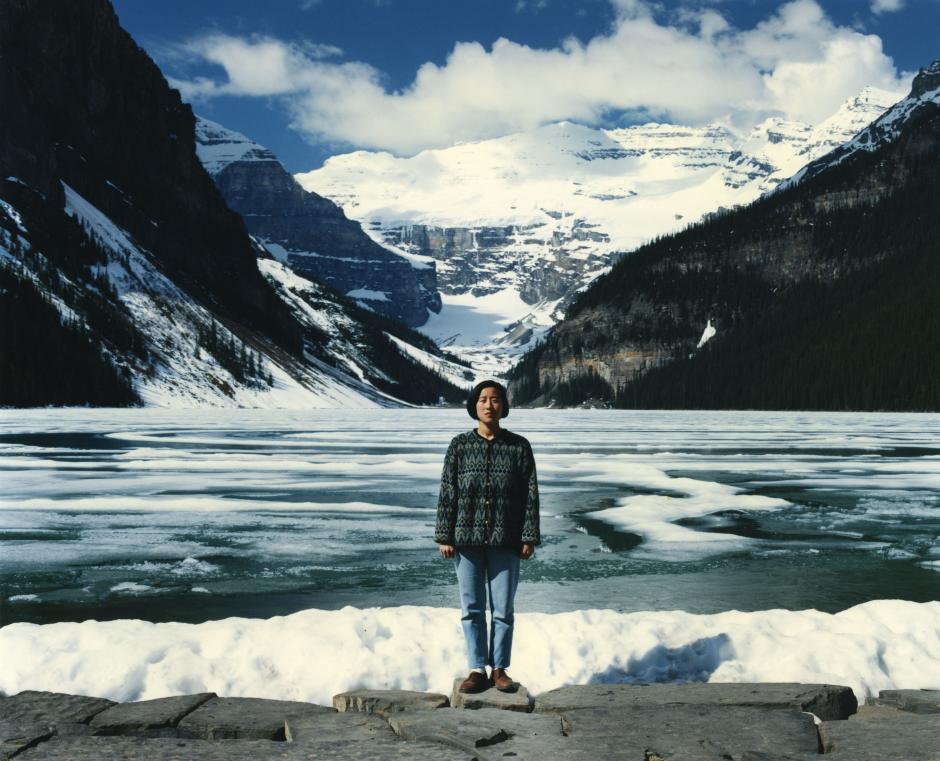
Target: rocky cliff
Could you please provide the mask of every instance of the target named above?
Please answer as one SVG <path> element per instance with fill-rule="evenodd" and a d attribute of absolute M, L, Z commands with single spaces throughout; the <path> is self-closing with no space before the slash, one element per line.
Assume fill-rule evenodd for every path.
<path fill-rule="evenodd" d="M 0 167 L 3 177 L 13 176 L 60 208 L 64 205 L 63 183 L 69 185 L 147 248 L 194 296 L 235 319 L 269 334 L 292 353 L 301 351 L 301 328 L 258 271 L 254 253 L 239 217 L 228 209 L 195 155 L 194 116 L 175 90 L 168 87 L 159 69 L 120 26 L 112 7 L 103 0 L 74 3 L 49 3 L 38 0 L 11 0 L 0 4 L 0 98 L 5 113 L 0 123 Z"/>
<path fill-rule="evenodd" d="M 230 207 L 242 216 L 249 231 L 278 258 L 302 275 L 316 279 L 366 304 L 370 308 L 414 326 L 425 324 L 429 312 L 439 312 L 441 307 L 433 261 L 399 255 L 377 244 L 333 202 L 303 189 L 270 151 L 240 134 L 208 120 L 199 117 L 196 128 L 197 152 Z"/>

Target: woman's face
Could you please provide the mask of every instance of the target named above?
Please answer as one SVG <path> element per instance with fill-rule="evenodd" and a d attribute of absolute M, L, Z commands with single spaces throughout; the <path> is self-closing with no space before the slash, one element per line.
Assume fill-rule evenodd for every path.
<path fill-rule="evenodd" d="M 478 419 L 485 422 L 491 423 L 499 420 L 502 416 L 504 404 L 498 388 L 488 387 L 483 389 L 477 401 L 476 408 Z"/>

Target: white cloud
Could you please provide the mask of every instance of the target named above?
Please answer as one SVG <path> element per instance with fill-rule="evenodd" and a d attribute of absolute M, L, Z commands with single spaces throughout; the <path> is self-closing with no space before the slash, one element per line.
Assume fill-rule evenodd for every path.
<path fill-rule="evenodd" d="M 412 83 L 401 91 L 388 91 L 379 71 L 365 63 L 328 60 L 339 52 L 324 46 L 304 47 L 269 38 L 245 39 L 222 35 L 206 36 L 185 46 L 190 54 L 223 67 L 225 80 L 174 81 L 188 99 L 200 99 L 222 94 L 282 97 L 290 113 L 293 127 L 312 139 L 407 154 L 460 141 L 492 137 L 564 119 L 594 123 L 621 112 L 686 123 L 728 119 L 737 123 L 752 122 L 772 113 L 812 122 L 822 120 L 867 84 L 896 91 L 905 86 L 877 37 L 834 24 L 815 0 L 791 0 L 751 29 L 735 29 L 716 7 L 686 12 L 669 23 L 662 21 L 655 6 L 641 0 L 613 0 L 617 17 L 609 32 L 583 43 L 571 37 L 552 49 L 535 49 L 501 37 L 488 49 L 476 42 L 457 42 L 442 66 L 428 62 L 419 67 Z"/>
<path fill-rule="evenodd" d="M 905 0 L 871 0 L 870 8 L 873 13 L 878 14 L 889 12 L 895 12 L 901 10 L 904 6 Z"/>

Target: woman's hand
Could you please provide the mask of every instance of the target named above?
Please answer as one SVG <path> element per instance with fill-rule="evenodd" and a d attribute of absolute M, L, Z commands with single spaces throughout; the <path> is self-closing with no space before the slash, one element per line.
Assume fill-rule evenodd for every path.
<path fill-rule="evenodd" d="M 442 558 L 453 558 L 455 555 L 455 549 L 453 545 L 445 544 L 440 544 L 439 547 L 440 553 Z"/>
<path fill-rule="evenodd" d="M 535 545 L 527 543 L 523 543 L 520 553 L 520 557 L 524 560 L 527 560 L 534 556 L 535 550 Z"/>

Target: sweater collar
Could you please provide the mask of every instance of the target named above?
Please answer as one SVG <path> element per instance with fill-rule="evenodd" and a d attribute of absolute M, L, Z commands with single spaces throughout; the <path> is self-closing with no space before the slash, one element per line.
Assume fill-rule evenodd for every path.
<path fill-rule="evenodd" d="M 480 434 L 477 428 L 475 428 L 470 431 L 476 439 L 485 442 L 494 442 L 503 439 L 505 435 L 506 431 L 502 428 L 498 429 L 493 439 L 488 439 Z"/>

